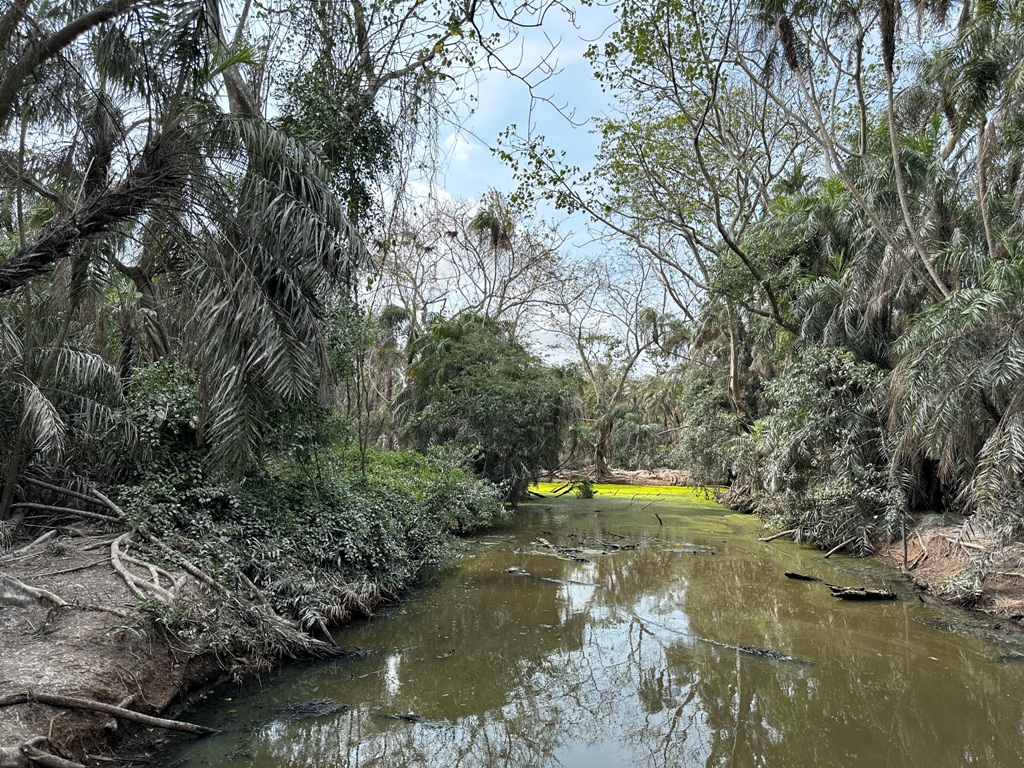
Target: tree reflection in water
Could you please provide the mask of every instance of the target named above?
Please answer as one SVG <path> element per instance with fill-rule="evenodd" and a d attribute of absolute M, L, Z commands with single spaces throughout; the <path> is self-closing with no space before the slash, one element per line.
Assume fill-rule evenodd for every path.
<path fill-rule="evenodd" d="M 210 713 L 210 724 L 228 723 L 226 736 L 189 745 L 182 766 L 211 761 L 219 765 L 288 766 L 515 766 L 774 767 L 873 766 L 899 763 L 903 768 L 1014 764 L 1024 750 L 1022 732 L 1024 667 L 990 662 L 1005 650 L 968 634 L 945 632 L 923 623 L 943 612 L 909 599 L 886 605 L 847 605 L 834 600 L 818 585 L 782 579 L 785 567 L 816 569 L 837 582 L 878 578 L 873 565 L 848 561 L 827 565 L 812 551 L 753 543 L 756 522 L 712 508 L 658 506 L 665 526 L 629 511 L 629 502 L 564 500 L 553 511 L 521 512 L 510 529 L 483 539 L 459 565 L 441 573 L 433 584 L 378 619 L 340 631 L 340 643 L 376 650 L 369 658 L 284 672 L 272 683 L 235 698 L 236 714 Z M 590 562 L 565 561 L 529 544 L 540 530 L 560 545 L 607 538 L 608 531 L 645 544 L 634 551 L 583 554 Z M 283 703 L 326 696 L 352 704 L 348 712 L 295 723 L 272 715 Z M 745 654 L 737 646 L 769 649 L 810 663 L 782 661 Z M 715 546 L 716 555 L 678 552 L 680 540 Z M 397 713 L 415 713 L 423 723 L 386 718 Z M 502 573 L 514 564 L 530 575 Z"/>

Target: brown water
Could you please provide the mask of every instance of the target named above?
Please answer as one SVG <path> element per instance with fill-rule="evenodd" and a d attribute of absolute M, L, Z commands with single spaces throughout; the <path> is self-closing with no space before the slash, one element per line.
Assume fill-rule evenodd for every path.
<path fill-rule="evenodd" d="M 1017 766 L 1024 764 L 1024 661 L 996 660 L 1024 649 L 1021 637 L 987 630 L 985 622 L 954 610 L 928 606 L 899 586 L 896 574 L 871 562 L 834 558 L 785 542 L 757 543 L 758 522 L 714 506 L 669 498 L 599 497 L 592 500 L 557 499 L 526 505 L 510 524 L 470 543 L 465 557 L 431 575 L 427 584 L 374 619 L 337 630 L 339 644 L 368 650 L 363 658 L 287 669 L 242 689 L 223 687 L 187 718 L 223 729 L 223 735 L 189 743 L 165 760 L 180 766 L 560 766 L 564 768 L 711 766 L 790 768 Z M 901 597 L 894 603 L 849 603 L 832 599 L 822 584 L 786 580 L 784 570 L 797 570 L 841 585 L 894 583 Z M 563 547 L 581 547 L 583 562 L 564 559 L 533 543 L 537 536 Z M 516 565 L 529 575 L 503 572 Z"/>

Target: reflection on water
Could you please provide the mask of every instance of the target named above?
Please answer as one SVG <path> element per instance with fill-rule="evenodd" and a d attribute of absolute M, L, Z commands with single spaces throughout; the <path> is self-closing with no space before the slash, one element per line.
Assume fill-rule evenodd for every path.
<path fill-rule="evenodd" d="M 837 583 L 876 584 L 895 575 L 870 562 L 822 560 L 820 554 L 788 545 L 756 543 L 757 522 L 710 505 L 695 506 L 674 500 L 589 499 L 548 501 L 524 509 L 510 526 L 474 542 L 460 562 L 434 575 L 430 584 L 375 619 L 338 630 L 339 643 L 372 651 L 364 658 L 285 670 L 258 686 L 224 691 L 191 718 L 224 729 L 224 735 L 185 745 L 174 758 L 176 766 L 561 766 L 565 768 L 716 766 L 744 767 L 899 766 L 928 768 L 1019 765 L 1024 751 L 1024 663 L 995 664 L 994 659 L 1021 650 L 1014 637 L 999 639 L 960 629 L 965 623 L 955 612 L 924 605 L 906 591 L 896 603 L 854 604 L 835 601 L 820 584 L 786 580 L 782 571 L 798 569 Z M 570 561 L 532 542 L 539 535 L 559 547 L 578 549 Z M 288 705 L 315 700 L 350 705 L 297 709 Z"/>

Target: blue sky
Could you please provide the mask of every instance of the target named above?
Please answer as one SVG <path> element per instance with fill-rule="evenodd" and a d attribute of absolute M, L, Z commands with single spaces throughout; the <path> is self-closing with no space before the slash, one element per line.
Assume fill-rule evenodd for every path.
<path fill-rule="evenodd" d="M 440 138 L 446 166 L 436 184 L 450 195 L 459 198 L 477 198 L 492 187 L 504 192 L 513 192 L 515 182 L 512 173 L 491 151 L 500 133 L 514 123 L 522 134 L 529 127 L 533 133 L 545 136 L 550 147 L 567 150 L 571 162 L 585 168 L 592 164 L 598 141 L 589 124 L 578 128 L 555 106 L 579 120 L 609 112 L 608 99 L 592 76 L 590 64 L 582 57 L 590 43 L 604 35 L 615 18 L 611 7 L 599 5 L 576 8 L 575 27 L 562 12 L 553 11 L 546 17 L 543 29 L 527 29 L 507 51 L 509 60 L 523 58 L 517 71 L 526 73 L 546 55 L 557 61 L 556 72 L 534 89 L 533 95 L 524 83 L 502 72 L 485 72 L 478 85 L 469 89 L 478 99 L 474 113 L 464 117 L 464 127 L 442 126 Z"/>

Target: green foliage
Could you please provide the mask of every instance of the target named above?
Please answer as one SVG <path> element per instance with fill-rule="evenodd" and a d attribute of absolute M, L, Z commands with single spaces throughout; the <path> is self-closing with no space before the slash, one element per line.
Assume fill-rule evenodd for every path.
<path fill-rule="evenodd" d="M 514 502 L 542 468 L 557 466 L 566 423 L 567 399 L 559 372 L 546 366 L 525 351 L 504 326 L 494 320 L 470 313 L 450 320 L 436 319 L 413 344 L 413 360 L 407 372 L 407 388 L 403 394 L 410 443 L 418 448 L 451 443 L 462 447 L 477 474 L 499 486 L 506 497 Z"/>
<path fill-rule="evenodd" d="M 369 96 L 359 91 L 359 82 L 355 74 L 340 69 L 327 59 L 321 58 L 307 70 L 295 72 L 284 89 L 285 101 L 280 122 L 284 131 L 300 140 L 324 158 L 332 172 L 335 189 L 348 202 L 353 218 L 360 219 L 372 212 L 375 200 L 371 187 L 393 168 L 396 157 L 395 130 L 378 112 Z"/>
<path fill-rule="evenodd" d="M 736 445 L 743 431 L 742 420 L 731 405 L 727 391 L 722 381 L 702 367 L 692 367 L 682 373 L 683 383 L 679 406 L 683 414 L 677 441 L 668 464 L 685 469 L 698 485 L 710 486 L 725 485 L 735 473 Z"/>
<path fill-rule="evenodd" d="M 885 373 L 871 364 L 858 362 L 849 351 L 811 347 L 800 351 L 786 369 L 768 385 L 769 413 L 755 424 L 751 435 L 747 470 L 754 479 L 754 494 L 758 510 L 786 527 L 800 528 L 802 538 L 827 548 L 852 538 L 854 550 L 870 552 L 874 536 L 893 537 L 907 508 L 903 490 L 889 477 L 887 449 L 879 411 L 886 384 Z"/>
<path fill-rule="evenodd" d="M 199 411 L 197 387 L 197 379 L 193 371 L 185 366 L 170 360 L 163 360 L 142 367 L 134 371 L 130 382 L 127 387 L 126 403 L 128 417 L 136 426 L 144 443 L 152 447 L 158 446 L 188 448 L 196 445 L 196 431 L 199 425 Z"/>
<path fill-rule="evenodd" d="M 505 513 L 492 487 L 456 466 L 451 456 L 440 453 L 427 456 L 371 454 L 366 476 L 356 471 L 357 457 L 330 448 L 323 454 L 323 476 L 312 478 L 293 465 L 281 465 L 276 471 L 252 476 L 237 486 L 217 482 L 198 458 L 158 458 L 140 483 L 119 488 L 118 499 L 136 526 L 144 525 L 224 583 L 240 585 L 243 577 L 255 583 L 280 613 L 297 619 L 306 627 L 369 613 L 380 599 L 393 596 L 414 579 L 424 566 L 449 556 L 456 544 L 455 536 L 485 525 Z"/>

